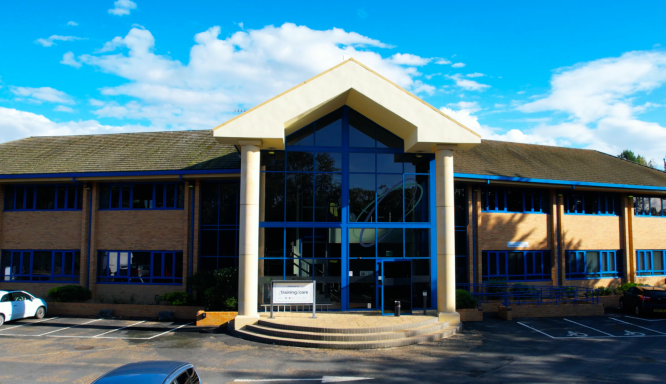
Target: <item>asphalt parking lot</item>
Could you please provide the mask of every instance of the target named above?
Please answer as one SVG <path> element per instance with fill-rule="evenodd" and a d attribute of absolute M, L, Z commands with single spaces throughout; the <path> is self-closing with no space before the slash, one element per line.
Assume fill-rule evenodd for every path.
<path fill-rule="evenodd" d="M 0 328 L 0 383 L 90 383 L 106 371 L 131 362 L 151 360 L 185 360 L 193 363 L 199 370 L 203 383 L 272 382 L 289 383 L 316 382 L 435 383 L 562 383 L 662 383 L 666 372 L 666 317 L 635 317 L 612 311 L 602 317 L 587 317 L 502 320 L 488 313 L 484 322 L 466 323 L 463 332 L 448 339 L 395 349 L 352 351 L 320 350 L 267 345 L 235 338 L 222 329 L 198 328 L 186 323 L 107 319 L 57 318 L 38 320 L 30 319 L 8 323 Z"/>
<path fill-rule="evenodd" d="M 0 327 L 0 337 L 16 337 L 23 338 L 38 337 L 63 338 L 110 339 L 143 340 L 150 340 L 177 332 L 189 332 L 196 328 L 191 322 L 167 322 L 139 321 L 108 319 L 68 318 L 51 317 L 39 320 L 35 319 L 25 319 L 6 323 Z"/>

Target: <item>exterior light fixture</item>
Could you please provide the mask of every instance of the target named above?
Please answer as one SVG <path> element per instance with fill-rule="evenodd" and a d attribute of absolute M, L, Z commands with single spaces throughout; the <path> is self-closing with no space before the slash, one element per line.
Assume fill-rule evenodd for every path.
<path fill-rule="evenodd" d="M 629 195 L 627 196 L 629 199 L 633 198 L 633 195 Z"/>
<path fill-rule="evenodd" d="M 274 155 L 276 153 L 272 151 L 269 152 L 270 155 Z"/>

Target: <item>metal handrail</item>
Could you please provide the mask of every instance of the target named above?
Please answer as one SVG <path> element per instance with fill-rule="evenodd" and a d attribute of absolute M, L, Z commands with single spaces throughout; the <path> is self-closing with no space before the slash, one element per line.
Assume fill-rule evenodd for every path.
<path fill-rule="evenodd" d="M 519 305 L 528 304 L 534 304 L 538 305 L 571 303 L 575 304 L 582 303 L 599 303 L 599 295 L 598 290 L 592 288 L 572 286 L 553 286 L 527 285 L 520 283 L 513 284 L 507 283 L 492 283 L 484 284 L 462 283 L 456 285 L 456 289 L 464 289 L 470 292 L 472 296 L 478 299 L 478 304 L 485 303 L 492 301 L 500 301 L 506 306 L 513 304 Z"/>

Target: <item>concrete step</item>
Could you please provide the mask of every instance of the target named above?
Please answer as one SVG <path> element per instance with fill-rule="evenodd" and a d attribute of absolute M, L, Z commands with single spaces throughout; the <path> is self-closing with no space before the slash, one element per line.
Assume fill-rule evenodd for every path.
<path fill-rule="evenodd" d="M 334 333 L 308 332 L 287 330 L 261 325 L 247 325 L 244 330 L 257 334 L 288 339 L 293 339 L 319 341 L 343 341 L 347 342 L 360 341 L 372 341 L 391 340 L 419 336 L 434 333 L 442 330 L 449 326 L 449 322 L 438 322 L 433 324 L 429 324 L 419 327 L 408 329 L 384 332 L 370 333 L 359 333 L 355 334 L 345 333 Z"/>
<path fill-rule="evenodd" d="M 298 339 L 272 336 L 256 333 L 246 328 L 241 330 L 236 330 L 232 332 L 237 336 L 249 340 L 270 344 L 311 348 L 342 349 L 366 349 L 389 348 L 398 347 L 433 341 L 452 336 L 460 330 L 462 326 L 447 326 L 435 332 L 389 340 L 365 341 L 337 341 L 315 340 Z"/>
<path fill-rule="evenodd" d="M 362 328 L 339 328 L 317 327 L 305 326 L 280 323 L 268 320 L 259 320 L 257 325 L 270 328 L 302 332 L 324 333 L 347 334 L 377 333 L 399 331 L 417 328 L 437 323 L 439 321 L 437 317 L 432 317 L 421 321 L 385 326 Z"/>

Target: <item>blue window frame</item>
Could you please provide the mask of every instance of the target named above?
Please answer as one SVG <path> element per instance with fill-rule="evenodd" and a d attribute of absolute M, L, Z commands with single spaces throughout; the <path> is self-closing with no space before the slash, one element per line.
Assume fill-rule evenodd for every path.
<path fill-rule="evenodd" d="M 3 250 L 1 255 L 0 266 L 0 281 L 12 281 L 50 283 L 70 282 L 78 283 L 80 274 L 80 251 L 76 250 Z"/>
<path fill-rule="evenodd" d="M 620 251 L 610 250 L 587 250 L 583 251 L 567 251 L 566 268 L 566 279 L 583 279 L 606 278 L 614 278 L 621 277 L 620 266 L 617 261 L 617 253 Z"/>
<path fill-rule="evenodd" d="M 615 216 L 619 215 L 620 211 L 619 197 L 617 194 L 596 192 L 583 192 L 577 191 L 575 192 L 568 192 L 565 197 L 566 198 L 565 207 L 565 214 L 596 215 L 606 215 Z"/>
<path fill-rule="evenodd" d="M 184 208 L 184 183 L 134 183 L 132 184 L 102 184 L 99 205 L 99 210 L 143 210 L 154 209 L 163 210 Z"/>
<path fill-rule="evenodd" d="M 666 250 L 637 250 L 637 276 L 657 276 L 666 275 Z"/>
<path fill-rule="evenodd" d="M 403 140 L 350 108 L 346 106 L 287 136 L 285 151 L 267 150 L 261 151 L 261 181 L 259 287 L 261 303 L 268 301 L 268 284 L 273 279 L 310 279 L 317 275 L 317 291 L 323 291 L 336 309 L 363 308 L 376 308 L 376 261 L 398 258 L 420 258 L 415 262 L 419 270 L 418 292 L 427 289 L 435 303 L 435 288 L 430 283 L 434 267 L 435 242 L 430 240 L 436 224 L 433 220 L 434 181 L 434 156 L 423 153 L 405 153 Z M 420 275 L 424 270 L 429 274 L 427 279 Z"/>
<path fill-rule="evenodd" d="M 634 197 L 635 216 L 645 216 L 662 217 L 666 217 L 666 197 L 658 196 L 641 196 L 637 197 Z"/>
<path fill-rule="evenodd" d="M 492 279 L 510 281 L 536 281 L 551 280 L 551 272 L 550 251 L 482 251 L 483 267 L 482 279 L 485 281 Z"/>
<path fill-rule="evenodd" d="M 97 268 L 97 283 L 149 284 L 174 285 L 182 285 L 183 271 L 183 251 L 98 251 Z"/>
<path fill-rule="evenodd" d="M 483 212 L 506 212 L 529 213 L 548 213 L 549 209 L 549 190 L 517 188 L 493 187 L 486 187 L 482 189 L 481 203 Z"/>
<path fill-rule="evenodd" d="M 213 181 L 202 183 L 201 196 L 201 223 L 199 249 L 199 270 L 213 270 L 231 267 L 238 267 L 239 208 L 239 195 L 240 185 L 238 181 Z"/>
<path fill-rule="evenodd" d="M 10 185 L 5 187 L 5 211 L 24 211 L 47 210 L 81 210 L 83 197 L 81 185 L 38 185 L 16 186 Z"/>

